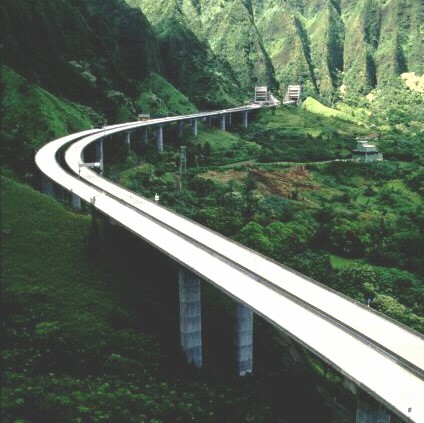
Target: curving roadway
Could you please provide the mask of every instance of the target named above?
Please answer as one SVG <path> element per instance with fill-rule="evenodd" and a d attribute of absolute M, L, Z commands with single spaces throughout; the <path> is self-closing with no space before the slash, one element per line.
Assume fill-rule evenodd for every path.
<path fill-rule="evenodd" d="M 48 143 L 36 154 L 36 162 L 41 171 L 58 184 L 88 202 L 95 200 L 94 206 L 184 266 L 219 288 L 238 301 L 243 303 L 326 361 L 381 402 L 389 409 L 403 419 L 424 423 L 424 341 L 421 335 L 302 275 L 284 267 L 274 261 L 111 182 L 86 167 L 81 167 L 83 151 L 88 145 L 99 139 L 117 132 L 132 130 L 142 127 L 257 109 L 257 104 L 225 110 L 170 117 L 110 126 L 100 130 L 90 130 L 67 136 Z M 66 162 L 73 174 L 69 173 L 61 167 L 56 159 L 58 151 L 69 145 L 65 155 Z"/>

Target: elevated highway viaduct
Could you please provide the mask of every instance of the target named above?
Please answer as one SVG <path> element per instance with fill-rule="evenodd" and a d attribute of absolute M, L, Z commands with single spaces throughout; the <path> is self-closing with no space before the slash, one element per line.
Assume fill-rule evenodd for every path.
<path fill-rule="evenodd" d="M 99 210 L 171 258 L 179 264 L 180 319 L 180 333 L 181 345 L 188 359 L 198 367 L 202 366 L 200 279 L 211 283 L 236 301 L 236 350 L 238 371 L 241 376 L 253 371 L 253 335 L 252 328 L 253 314 L 258 314 L 322 359 L 378 401 L 375 405 L 358 403 L 356 422 L 389 422 L 392 413 L 405 421 L 424 422 L 424 340 L 421 335 L 386 317 L 274 261 L 107 180 L 84 163 L 84 151 L 92 144 L 98 144 L 96 162 L 101 169 L 104 161 L 101 144 L 105 138 L 114 134 L 141 131 L 141 140 L 145 142 L 146 127 L 156 130 L 157 149 L 163 151 L 163 125 L 176 124 L 178 133 L 183 122 L 189 122 L 194 135 L 198 132 L 197 121 L 219 118 L 221 128 L 225 130 L 229 115 L 241 114 L 243 124 L 247 127 L 247 113 L 260 107 L 254 104 L 236 108 L 108 126 L 103 129 L 94 129 L 67 136 L 46 144 L 36 155 L 36 163 L 45 176 L 43 187 L 46 193 L 53 193 L 53 184 L 71 192 L 73 206 L 79 209 L 82 200 L 93 205 Z M 67 169 L 63 168 L 57 159 L 58 153 L 64 150 Z"/>

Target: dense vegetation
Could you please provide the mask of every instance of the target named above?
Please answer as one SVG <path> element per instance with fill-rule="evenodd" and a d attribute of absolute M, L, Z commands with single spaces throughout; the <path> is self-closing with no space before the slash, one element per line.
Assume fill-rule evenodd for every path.
<path fill-rule="evenodd" d="M 207 226 L 308 275 L 364 303 L 371 299 L 373 307 L 420 331 L 424 332 L 423 285 L 424 268 L 422 260 L 424 223 L 422 190 L 424 174 L 420 165 L 414 161 L 416 149 L 410 151 L 407 162 L 388 160 L 371 164 L 358 164 L 343 160 L 351 155 L 348 148 L 355 146 L 354 135 L 362 132 L 364 128 L 335 119 L 315 117 L 296 110 L 283 108 L 273 112 L 262 112 L 247 133 L 219 133 L 202 130 L 196 138 L 191 138 L 187 143 L 188 173 L 179 178 L 175 176 L 178 162 L 177 142 L 169 135 L 166 152 L 158 158 L 153 152 L 144 152 L 146 161 L 120 173 L 120 182 L 152 199 L 158 191 L 164 204 Z M 413 144 L 420 149 L 420 142 Z M 111 166 L 112 177 L 115 168 Z"/>
<path fill-rule="evenodd" d="M 230 310 L 232 305 L 219 293 L 204 284 L 204 324 L 210 335 L 205 346 L 205 367 L 203 371 L 195 371 L 186 364 L 178 347 L 177 273 L 167 259 L 118 228 L 106 226 L 99 216 L 78 215 L 65 209 L 55 201 L 7 178 L 1 178 L 2 199 L 1 207 L 2 223 L 2 295 L 3 325 L 1 418 L 5 422 L 155 422 L 237 422 L 241 421 L 264 422 L 291 422 L 295 417 L 306 421 L 317 415 L 328 421 L 332 413 L 323 400 L 323 394 L 309 381 L 315 378 L 306 362 L 310 359 L 304 355 L 304 364 L 293 367 L 289 352 L 296 348 L 288 341 L 281 347 L 282 338 L 258 319 L 255 326 L 258 345 L 255 377 L 242 380 L 233 376 L 232 369 Z M 352 401 L 342 396 L 341 400 L 348 409 L 353 407 Z M 308 409 L 299 409 L 299 401 L 309 400 Z M 334 390 L 334 380 L 319 388 Z M 316 361 L 320 372 L 331 372 L 321 363 Z"/>
<path fill-rule="evenodd" d="M 423 12 L 419 2 L 391 0 L 330 1 L 270 0 L 177 0 L 90 0 L 4 1 L 0 7 L 2 36 L 0 151 L 1 167 L 1 263 L 3 326 L 1 418 L 6 422 L 181 422 L 276 422 L 311 421 L 348 422 L 353 412 L 355 396 L 342 388 L 343 378 L 257 317 L 255 321 L 255 374 L 243 381 L 233 377 L 231 317 L 233 303 L 204 283 L 205 368 L 197 372 L 185 363 L 178 347 L 177 278 L 172 263 L 118 228 L 109 226 L 93 210 L 78 214 L 37 192 L 39 174 L 33 163 L 36 150 L 51 139 L 95 125 L 133 120 L 139 112 L 157 115 L 177 114 L 240 103 L 250 97 L 254 84 L 266 84 L 283 94 L 287 83 L 304 82 L 303 102 L 301 108 L 282 108 L 249 115 L 250 127 L 245 133 L 235 119 L 231 133 L 201 127 L 197 138 L 186 131 L 182 140 L 166 127 L 164 155 L 158 154 L 153 145 L 136 145 L 130 155 L 118 136 L 105 146 L 108 176 L 150 198 L 158 191 L 161 203 L 370 306 L 424 333 L 423 204 L 424 127 L 422 38 Z M 386 161 L 369 165 L 348 163 L 357 136 L 374 134 Z M 178 174 L 179 146 L 187 145 L 187 174 Z"/>

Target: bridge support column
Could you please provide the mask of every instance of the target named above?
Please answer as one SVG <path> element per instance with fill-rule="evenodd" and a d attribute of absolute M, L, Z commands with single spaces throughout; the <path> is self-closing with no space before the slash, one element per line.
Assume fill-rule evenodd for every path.
<path fill-rule="evenodd" d="M 148 136 L 147 127 L 142 127 L 141 130 L 141 141 L 143 144 L 147 144 L 148 140 Z"/>
<path fill-rule="evenodd" d="M 385 406 L 379 403 L 369 396 L 366 400 L 362 398 L 358 399 L 355 423 L 390 423 L 391 420 L 390 413 Z"/>
<path fill-rule="evenodd" d="M 96 159 L 95 157 L 96 162 L 100 162 L 100 171 L 102 175 L 103 173 L 104 167 L 104 163 L 103 144 L 103 139 L 99 139 L 96 143 L 95 145 L 95 149 Z"/>
<path fill-rule="evenodd" d="M 232 113 L 229 113 L 228 116 L 228 126 L 229 128 L 232 124 Z"/>
<path fill-rule="evenodd" d="M 81 198 L 72 192 L 71 193 L 71 204 L 73 209 L 79 211 L 81 210 Z"/>
<path fill-rule="evenodd" d="M 208 129 L 209 128 L 213 127 L 212 126 L 212 117 L 210 116 L 209 115 L 206 119 Z"/>
<path fill-rule="evenodd" d="M 46 175 L 42 174 L 42 192 L 47 195 L 52 196 L 53 194 L 53 184 L 52 182 Z"/>
<path fill-rule="evenodd" d="M 54 183 L 53 190 L 55 199 L 60 202 L 64 202 L 64 189 L 62 186 L 55 184 Z"/>
<path fill-rule="evenodd" d="M 189 363 L 193 363 L 198 368 L 202 366 L 202 350 L 201 327 L 201 305 L 200 278 L 181 266 L 178 271 L 179 281 L 180 324 L 180 336 L 181 346 Z"/>
<path fill-rule="evenodd" d="M 178 121 L 177 126 L 177 136 L 178 138 L 182 138 L 183 134 L 184 122 L 182 121 Z"/>
<path fill-rule="evenodd" d="M 126 132 L 125 135 L 125 142 L 129 153 L 131 150 L 131 132 Z"/>
<path fill-rule="evenodd" d="M 163 151 L 163 129 L 162 125 L 158 125 L 157 128 L 156 136 L 157 144 L 157 150 L 162 153 Z"/>
<path fill-rule="evenodd" d="M 246 111 L 244 112 L 243 113 L 243 128 L 247 129 L 248 127 L 248 112 Z"/>
<path fill-rule="evenodd" d="M 221 115 L 220 120 L 220 129 L 223 131 L 227 130 L 226 129 L 226 115 Z"/>
<path fill-rule="evenodd" d="M 191 126 L 192 134 L 195 136 L 199 135 L 198 134 L 198 123 L 196 119 L 192 119 L 194 120 L 191 120 Z"/>
<path fill-rule="evenodd" d="M 253 368 L 253 311 L 249 308 L 241 304 L 237 304 L 235 308 L 234 346 L 235 350 L 237 370 L 238 375 L 243 376 L 252 372 Z"/>

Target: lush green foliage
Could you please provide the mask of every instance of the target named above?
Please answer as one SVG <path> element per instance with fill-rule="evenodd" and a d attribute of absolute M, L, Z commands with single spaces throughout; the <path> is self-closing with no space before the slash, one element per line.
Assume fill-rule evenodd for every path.
<path fill-rule="evenodd" d="M 252 86 L 266 83 L 273 88 L 300 81 L 304 84 L 304 108 L 281 108 L 249 115 L 250 125 L 246 133 L 235 126 L 231 133 L 201 127 L 197 138 L 186 127 L 182 141 L 165 128 L 165 154 L 158 154 L 152 144 L 135 147 L 130 155 L 117 136 L 113 146 L 105 146 L 108 175 L 151 198 L 158 192 L 162 203 L 295 269 L 381 311 L 419 331 L 424 332 L 423 243 L 423 92 L 405 71 L 423 73 L 421 31 L 423 14 L 416 1 L 360 0 L 356 2 L 245 1 L 139 0 L 50 0 L 42 2 L 5 0 L 0 7 L 2 32 L 1 105 L 1 172 L 36 185 L 33 152 L 50 139 L 100 123 L 133 120 L 140 111 L 155 114 L 187 113 L 199 108 L 227 107 L 251 96 Z M 348 421 L 351 398 L 340 392 L 340 377 L 256 318 L 255 375 L 242 381 L 229 377 L 232 368 L 231 301 L 208 286 L 204 286 L 205 371 L 193 373 L 178 349 L 178 317 L 175 276 L 168 261 L 138 241 L 103 222 L 98 215 L 73 214 L 52 200 L 12 180 L 2 178 L 1 224 L 2 306 L 4 317 L 2 420 L 8 423 L 57 421 L 174 422 L 180 421 L 237 422 Z M 378 146 L 387 161 L 366 166 L 347 162 L 357 136 L 379 132 Z M 186 145 L 188 174 L 178 175 L 179 146 Z M 333 396 L 342 397 L 342 405 L 327 406 Z M 303 365 L 289 357 L 299 350 Z M 339 101 L 337 110 L 326 107 Z"/>
<path fill-rule="evenodd" d="M 159 115 L 169 116 L 175 114 L 186 114 L 193 113 L 197 111 L 196 107 L 184 96 L 165 80 L 153 72 L 143 83 L 139 89 L 140 95 L 137 101 L 137 105 L 140 111 L 144 113 L 148 113 L 152 116 Z"/>
<path fill-rule="evenodd" d="M 34 156 L 36 149 L 51 140 L 63 135 L 90 127 L 92 121 L 99 119 L 98 115 L 89 108 L 73 104 L 66 100 L 60 99 L 16 74 L 12 69 L 2 66 L 0 71 L 2 97 L 1 106 L 1 123 L 0 127 L 1 143 L 0 156 L 3 166 L 8 166 L 22 177 L 31 178 L 34 172 Z"/>
<path fill-rule="evenodd" d="M 167 152 L 161 156 L 143 155 L 149 163 L 121 172 L 121 182 L 151 198 L 158 192 L 163 203 L 201 223 L 341 291 L 365 303 L 370 296 L 376 298 L 375 307 L 421 331 L 423 310 L 417 306 L 424 291 L 422 278 L 423 224 L 422 170 L 418 164 L 386 161 L 369 164 L 361 164 L 340 160 L 328 160 L 343 155 L 350 156 L 346 139 L 354 147 L 353 134 L 362 134 L 365 128 L 337 118 L 322 118 L 318 113 L 283 108 L 275 111 L 262 112 L 247 132 L 229 134 L 218 131 L 201 130 L 198 137 L 189 137 L 187 144 L 189 173 L 176 177 L 178 155 L 172 152 L 179 144 L 174 144 L 171 137 Z M 344 269 L 333 268 L 328 252 L 354 261 L 353 266 L 371 266 L 374 282 L 367 280 L 367 272 L 359 273 L 357 279 L 345 276 Z M 405 278 L 412 281 L 406 297 L 395 287 Z M 388 296 L 399 303 L 399 307 L 391 306 L 383 296 Z M 284 162 L 265 165 L 257 163 L 265 159 Z M 328 159 L 322 163 L 307 162 L 307 160 Z M 302 160 L 303 164 L 290 164 L 288 160 Z M 383 275 L 384 269 L 393 275 L 389 277 Z M 316 138 L 311 138 L 310 133 L 321 134 Z M 208 143 L 207 155 L 204 150 L 206 139 Z M 244 138 L 249 138 L 251 147 L 245 142 Z M 412 151 L 407 159 L 415 159 Z M 352 286 L 343 282 L 348 279 L 352 282 Z M 245 143 L 245 149 L 238 147 Z"/>
<path fill-rule="evenodd" d="M 287 422 L 298 416 L 306 420 L 318 415 L 327 420 L 330 415 L 312 386 L 306 389 L 311 373 L 301 365 L 287 373 L 284 363 L 291 362 L 289 353 L 278 346 L 279 340 L 275 333 L 256 327 L 257 335 L 269 341 L 259 343 L 257 352 L 268 359 L 257 361 L 256 377 L 243 380 L 229 376 L 233 367 L 231 349 L 231 303 L 215 290 L 205 286 L 204 323 L 210 332 L 209 343 L 205 343 L 205 372 L 194 372 L 186 365 L 178 347 L 177 277 L 167 259 L 117 228 L 106 226 L 96 214 L 91 217 L 72 213 L 53 200 L 9 179 L 1 178 L 2 198 L 1 206 L 2 224 L 2 303 L 3 319 L 1 419 L 5 422 L 85 421 L 90 422 L 184 422 L 188 420 L 202 422 L 278 421 Z M 98 229 L 99 237 L 90 255 L 86 242 L 95 225 Z M 309 408 L 299 411 L 299 399 L 311 401 Z M 218 352 L 211 344 L 222 345 Z"/>
<path fill-rule="evenodd" d="M 18 1 L 7 0 L 2 3 L 3 55 L 6 64 L 10 65 L 21 74 L 54 94 L 91 106 L 107 114 L 109 119 L 117 120 L 125 108 L 127 118 L 131 116 L 132 110 L 127 98 L 136 94 L 138 81 L 159 68 L 159 51 L 154 35 L 144 16 L 140 13 L 134 13 L 122 0 L 116 0 L 106 3 L 98 0 L 86 1 L 73 0 L 69 1 L 50 0 L 42 3 L 24 0 Z"/>

